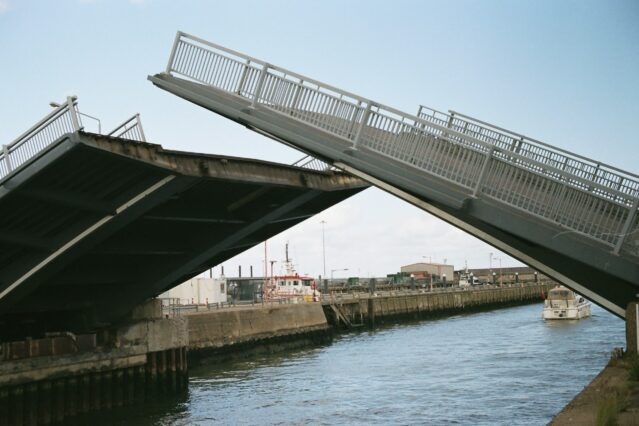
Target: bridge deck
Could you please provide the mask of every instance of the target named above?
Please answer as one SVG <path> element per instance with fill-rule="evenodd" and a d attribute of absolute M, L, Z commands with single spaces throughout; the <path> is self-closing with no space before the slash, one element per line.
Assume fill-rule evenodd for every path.
<path fill-rule="evenodd" d="M 126 315 L 134 305 L 216 265 L 367 187 L 362 180 L 341 173 L 316 171 L 255 160 L 163 150 L 161 146 L 78 132 L 66 135 L 40 154 L 29 164 L 0 183 L 0 328 L 2 337 L 51 330 L 84 330 L 111 323 Z"/>

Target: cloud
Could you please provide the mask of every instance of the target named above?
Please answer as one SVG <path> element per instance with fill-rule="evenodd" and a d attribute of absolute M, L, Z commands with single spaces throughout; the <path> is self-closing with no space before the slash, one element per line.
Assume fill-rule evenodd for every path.
<path fill-rule="evenodd" d="M 0 15 L 1 15 L 7 12 L 11 9 L 11 6 L 8 0 L 0 0 Z"/>

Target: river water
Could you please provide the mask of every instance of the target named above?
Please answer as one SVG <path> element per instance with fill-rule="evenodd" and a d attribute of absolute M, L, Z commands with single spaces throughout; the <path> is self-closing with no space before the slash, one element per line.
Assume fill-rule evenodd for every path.
<path fill-rule="evenodd" d="M 594 305 L 592 317 L 578 321 L 543 322 L 540 318 L 541 304 L 530 305 L 424 321 L 385 326 L 372 331 L 364 331 L 341 335 L 328 345 L 210 365 L 192 370 L 187 397 L 131 410 L 124 410 L 96 420 L 92 423 L 183 425 L 225 424 L 242 425 L 260 424 L 387 425 L 391 424 L 474 425 L 544 425 L 605 367 L 612 348 L 624 346 L 624 322 Z"/>

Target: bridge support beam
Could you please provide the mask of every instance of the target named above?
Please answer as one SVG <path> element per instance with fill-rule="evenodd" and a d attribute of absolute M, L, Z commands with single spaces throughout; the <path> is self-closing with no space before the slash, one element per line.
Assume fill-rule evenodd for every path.
<path fill-rule="evenodd" d="M 639 302 L 634 301 L 628 304 L 626 312 L 626 353 L 639 354 Z"/>

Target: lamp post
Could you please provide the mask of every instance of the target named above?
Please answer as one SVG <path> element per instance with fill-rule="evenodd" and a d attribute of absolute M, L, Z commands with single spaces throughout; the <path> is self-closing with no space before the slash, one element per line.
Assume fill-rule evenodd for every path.
<path fill-rule="evenodd" d="M 101 134 L 101 121 L 97 118 L 81 112 L 76 109 L 77 114 L 94 120 L 97 121 L 98 125 L 98 134 Z M 59 108 L 61 105 L 58 103 L 53 101 L 48 104 L 53 108 Z"/>
<path fill-rule="evenodd" d="M 499 273 L 500 287 L 503 286 L 503 282 L 502 267 L 501 257 L 495 257 L 494 259 L 499 261 Z"/>
<path fill-rule="evenodd" d="M 339 271 L 348 271 L 348 268 L 343 268 L 345 269 L 332 269 L 331 272 L 331 286 L 333 283 L 333 278 L 334 272 Z"/>
<path fill-rule="evenodd" d="M 274 260 L 270 260 L 271 272 L 270 283 L 269 287 L 272 287 L 273 285 L 274 278 L 273 269 L 273 265 L 278 261 Z"/>
<path fill-rule="evenodd" d="M 489 254 L 489 268 L 491 275 L 492 273 L 492 262 L 493 254 L 491 251 Z"/>
<path fill-rule="evenodd" d="M 326 275 L 326 266 L 325 247 L 325 227 L 326 221 L 323 220 L 320 222 L 322 226 L 322 242 L 323 262 L 323 276 L 325 279 Z"/>
<path fill-rule="evenodd" d="M 502 269 L 501 257 L 496 257 L 491 253 L 490 252 L 491 266 L 491 271 L 492 269 L 492 261 L 493 259 L 499 261 L 499 270 L 500 282 L 500 286 L 503 284 Z"/>

